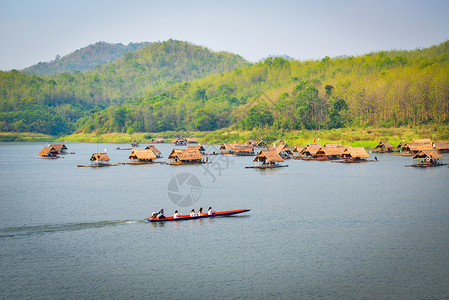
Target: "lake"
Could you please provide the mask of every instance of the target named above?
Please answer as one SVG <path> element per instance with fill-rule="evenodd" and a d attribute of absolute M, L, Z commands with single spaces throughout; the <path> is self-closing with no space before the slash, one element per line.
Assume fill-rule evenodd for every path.
<path fill-rule="evenodd" d="M 423 169 L 403 167 L 413 159 L 392 154 L 370 154 L 378 157 L 378 162 L 358 164 L 338 164 L 327 162 L 287 160 L 289 167 L 269 170 L 245 169 L 255 157 L 208 156 L 211 165 L 175 166 L 157 164 L 136 166 L 124 165 L 105 168 L 77 168 L 76 164 L 87 164 L 93 152 L 107 150 L 112 163 L 126 162 L 131 151 L 115 149 L 130 146 L 126 144 L 67 143 L 67 148 L 75 153 L 53 160 L 34 158 L 45 145 L 41 143 L 0 143 L 0 270 L 0 299 L 60 299 L 65 298 L 120 299 L 160 297 L 172 299 L 193 298 L 197 299 L 248 298 L 252 299 L 331 298 L 449 298 L 449 168 L 445 166 Z M 217 211 L 250 208 L 250 213 L 229 217 L 156 224 L 141 221 L 162 208 L 170 215 L 177 209 L 183 213 L 211 206 Z M 166 160 L 174 145 L 159 143 L 158 148 Z M 218 145 L 206 146 L 207 151 L 218 151 Z M 449 162 L 449 156 L 444 154 L 443 162 Z"/>

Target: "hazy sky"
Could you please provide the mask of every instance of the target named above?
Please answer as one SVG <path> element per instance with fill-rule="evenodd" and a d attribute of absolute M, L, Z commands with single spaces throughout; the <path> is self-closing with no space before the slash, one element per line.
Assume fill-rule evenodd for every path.
<path fill-rule="evenodd" d="M 312 0 L 302 1 L 274 0 L 270 1 L 260 0 L 209 0 L 205 1 L 155 0 L 0 0 L 0 70 L 21 69 L 37 63 L 52 60 L 58 55 L 63 56 L 88 45 L 101 41 L 117 43 L 166 41 L 170 38 L 194 43 L 216 51 L 227 51 L 238 54 L 253 62 L 268 56 L 286 54 L 297 59 L 318 59 L 326 56 L 357 55 L 379 50 L 404 49 L 408 50 L 436 45 L 449 39 L 449 0 L 343 0 Z"/>

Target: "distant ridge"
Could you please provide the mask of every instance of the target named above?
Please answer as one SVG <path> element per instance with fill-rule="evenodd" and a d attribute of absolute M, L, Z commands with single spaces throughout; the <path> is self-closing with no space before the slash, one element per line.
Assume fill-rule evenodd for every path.
<path fill-rule="evenodd" d="M 97 65 L 102 65 L 110 62 L 122 57 L 126 52 L 134 52 L 151 44 L 149 42 L 133 43 L 129 43 L 127 46 L 120 43 L 114 43 L 98 42 L 82 48 L 62 57 L 57 56 L 55 60 L 48 62 L 41 62 L 20 71 L 28 74 L 43 75 L 55 75 L 67 72 L 81 71 L 81 72 L 94 67 Z"/>

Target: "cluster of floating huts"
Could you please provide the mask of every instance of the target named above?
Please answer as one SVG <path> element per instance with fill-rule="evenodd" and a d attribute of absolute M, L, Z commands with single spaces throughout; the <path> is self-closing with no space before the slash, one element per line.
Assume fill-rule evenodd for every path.
<path fill-rule="evenodd" d="M 60 154 L 66 154 L 71 153 L 69 154 L 74 154 L 74 152 L 67 152 L 68 148 L 62 143 L 54 143 L 45 147 L 39 152 L 39 156 L 40 158 L 53 159 L 61 158 Z"/>
<path fill-rule="evenodd" d="M 219 151 L 207 153 L 205 148 L 199 144 L 197 138 L 178 137 L 171 142 L 177 146 L 188 146 L 184 148 L 176 148 L 171 151 L 166 162 L 156 160 L 163 157 L 155 145 L 148 145 L 144 150 L 134 149 L 140 145 L 136 140 L 131 143 L 132 148 L 125 148 L 132 150 L 128 157 L 131 161 L 114 164 L 110 164 L 110 159 L 107 153 L 93 153 L 90 159 L 90 164 L 77 166 L 82 167 L 97 167 L 122 165 L 138 165 L 156 163 L 173 165 L 194 164 L 205 164 L 209 163 L 208 155 L 239 156 L 255 156 L 253 165 L 246 168 L 258 168 L 262 169 L 288 167 L 283 163 L 288 159 L 293 159 L 319 161 L 329 161 L 337 163 L 352 163 L 373 162 L 377 161 L 377 156 L 373 161 L 364 147 L 354 147 L 340 143 L 312 144 L 291 148 L 283 141 L 279 141 L 272 146 L 268 146 L 263 140 L 256 141 L 250 140 L 246 143 L 224 143 L 220 145 Z M 408 155 L 412 156 L 414 164 L 408 166 L 425 167 L 443 165 L 441 152 L 449 152 L 449 142 L 441 142 L 428 139 L 420 139 L 407 143 L 400 143 L 397 147 L 393 147 L 388 141 L 381 141 L 372 151 L 379 153 L 397 152 L 401 155 Z M 64 144 L 52 144 L 43 148 L 39 154 L 41 158 L 60 158 L 59 154 L 66 154 L 68 149 Z M 163 138 L 152 139 L 152 144 L 166 143 Z"/>

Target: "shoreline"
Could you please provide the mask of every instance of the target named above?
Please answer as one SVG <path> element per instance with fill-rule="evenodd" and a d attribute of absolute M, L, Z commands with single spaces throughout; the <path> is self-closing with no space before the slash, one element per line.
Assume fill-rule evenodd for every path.
<path fill-rule="evenodd" d="M 407 127 L 397 128 L 369 128 L 344 128 L 329 130 L 310 131 L 306 130 L 284 132 L 271 129 L 261 129 L 257 131 L 247 131 L 241 130 L 223 129 L 210 132 L 201 132 L 195 131 L 189 132 L 183 131 L 175 132 L 171 131 L 167 132 L 149 133 L 106 133 L 102 134 L 90 133 L 78 133 L 59 137 L 44 134 L 30 133 L 0 132 L 0 142 L 63 142 L 108 143 L 129 143 L 134 140 L 136 140 L 141 143 L 151 143 L 152 138 L 163 137 L 169 143 L 177 136 L 197 137 L 199 144 L 219 144 L 229 142 L 236 142 L 245 143 L 251 139 L 257 141 L 261 139 L 270 144 L 280 140 L 285 142 L 291 147 L 298 145 L 333 143 L 337 142 L 363 148 L 372 149 L 381 141 L 389 141 L 395 148 L 401 141 L 409 142 L 414 139 L 423 138 L 429 138 L 436 141 L 445 141 L 449 140 L 449 127 L 443 127 L 439 128 L 431 127 L 417 127 L 411 128 Z"/>

